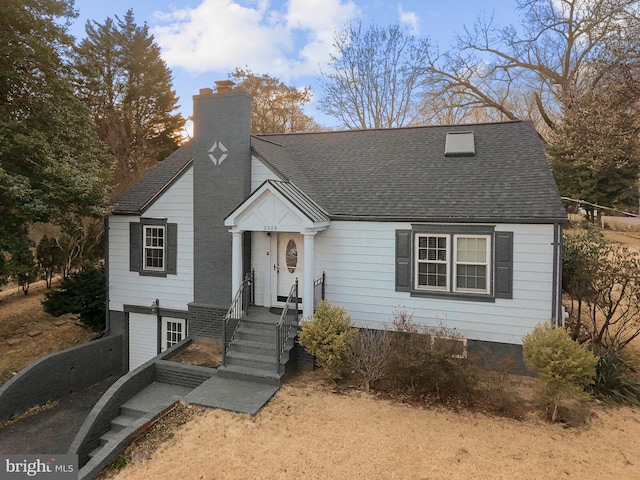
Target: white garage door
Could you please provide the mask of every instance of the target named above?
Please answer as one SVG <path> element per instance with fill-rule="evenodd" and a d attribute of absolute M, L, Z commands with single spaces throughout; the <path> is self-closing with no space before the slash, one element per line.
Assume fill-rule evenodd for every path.
<path fill-rule="evenodd" d="M 157 316 L 135 313 L 129 313 L 129 369 L 133 370 L 158 354 L 158 340 L 157 329 L 158 321 Z"/>

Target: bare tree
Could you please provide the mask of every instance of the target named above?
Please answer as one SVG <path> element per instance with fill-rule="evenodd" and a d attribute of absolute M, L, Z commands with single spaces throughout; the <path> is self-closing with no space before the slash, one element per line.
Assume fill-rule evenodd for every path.
<path fill-rule="evenodd" d="M 563 269 L 567 274 L 563 281 L 563 290 L 579 302 L 578 311 L 573 314 L 572 323 L 573 336 L 590 342 L 592 350 L 599 355 L 614 354 L 620 351 L 640 335 L 640 254 L 622 245 L 606 240 L 601 233 L 594 230 L 589 230 L 576 234 L 567 234 L 564 238 L 564 250 Z M 587 315 L 582 315 L 581 303 L 586 306 Z"/>
<path fill-rule="evenodd" d="M 610 43 L 618 44 L 630 27 L 637 24 L 638 0 L 516 0 L 521 14 L 521 27 L 500 27 L 494 24 L 492 18 L 480 17 L 472 28 L 465 28 L 454 49 L 441 55 L 433 55 L 428 62 L 435 88 L 429 92 L 429 99 L 444 97 L 450 99 L 448 109 L 486 108 L 497 112 L 503 119 L 530 118 L 537 122 L 539 132 L 544 135 L 554 128 L 562 117 L 565 102 L 571 92 L 587 90 L 598 74 L 594 69 L 594 59 L 599 57 Z"/>
<path fill-rule="evenodd" d="M 324 94 L 319 104 L 321 111 L 338 119 L 345 128 L 382 128 L 399 127 L 414 122 L 418 111 L 422 91 L 425 87 L 425 71 L 430 49 L 428 41 L 409 34 L 397 24 L 386 27 L 371 26 L 365 30 L 360 23 L 348 25 L 343 31 L 336 33 L 334 40 L 335 53 L 330 56 L 329 70 L 323 73 L 322 89 Z"/>

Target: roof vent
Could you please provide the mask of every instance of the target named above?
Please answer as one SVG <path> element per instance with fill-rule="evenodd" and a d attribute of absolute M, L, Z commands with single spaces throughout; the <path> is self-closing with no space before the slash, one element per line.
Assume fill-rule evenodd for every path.
<path fill-rule="evenodd" d="M 445 156 L 475 156 L 475 151 L 474 132 L 458 132 L 454 133 L 446 133 Z"/>

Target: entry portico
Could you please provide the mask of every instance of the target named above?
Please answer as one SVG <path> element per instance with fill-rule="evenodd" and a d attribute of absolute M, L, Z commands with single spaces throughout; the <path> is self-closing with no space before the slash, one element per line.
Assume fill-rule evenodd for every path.
<path fill-rule="evenodd" d="M 256 271 L 257 281 L 264 285 L 263 306 L 279 306 L 297 278 L 302 298 L 303 316 L 313 315 L 314 303 L 315 252 L 314 244 L 316 235 L 330 226 L 330 219 L 327 213 L 294 184 L 286 181 L 267 180 L 259 187 L 224 220 L 232 235 L 232 292 L 234 296 L 242 283 L 243 271 L 243 232 L 265 232 L 269 239 L 266 251 L 259 265 L 253 265 Z"/>

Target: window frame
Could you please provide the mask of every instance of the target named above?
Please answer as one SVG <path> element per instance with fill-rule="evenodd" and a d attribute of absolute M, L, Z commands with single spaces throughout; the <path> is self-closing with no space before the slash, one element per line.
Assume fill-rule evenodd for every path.
<path fill-rule="evenodd" d="M 395 229 L 395 291 L 407 293 L 411 296 L 482 302 L 494 302 L 498 299 L 510 300 L 514 298 L 514 267 L 516 263 L 514 257 L 514 232 L 506 229 L 495 230 L 496 225 L 478 224 L 449 224 L 422 223 L 411 225 L 412 229 Z M 461 292 L 449 292 L 419 289 L 415 289 L 415 237 L 417 233 L 488 235 L 491 239 L 490 253 L 491 265 L 489 276 L 490 285 L 488 294 L 484 294 Z"/>
<path fill-rule="evenodd" d="M 451 282 L 452 286 L 450 291 L 458 293 L 487 294 L 491 294 L 492 278 L 492 270 L 493 261 L 492 254 L 493 246 L 492 235 L 482 234 L 471 234 L 465 233 L 463 234 L 452 234 L 452 253 L 453 257 L 451 263 L 452 268 L 451 275 Z M 485 262 L 462 262 L 458 261 L 458 239 L 486 239 L 485 252 Z M 486 269 L 485 272 L 486 285 L 484 289 L 476 288 L 460 287 L 458 284 L 458 265 L 464 265 L 479 266 L 484 265 Z"/>
<path fill-rule="evenodd" d="M 162 338 L 161 353 L 171 348 L 182 341 L 187 337 L 187 323 L 186 319 L 171 317 L 161 317 L 162 328 Z M 170 325 L 175 325 L 180 327 L 180 331 L 169 329 Z"/>
<path fill-rule="evenodd" d="M 168 275 L 176 275 L 178 272 L 177 258 L 178 254 L 178 225 L 175 223 L 169 223 L 167 219 L 157 218 L 140 218 L 138 222 L 129 222 L 129 270 L 136 273 L 141 276 L 148 276 L 165 277 Z M 147 228 L 159 228 L 160 227 L 164 230 L 163 261 L 163 268 L 146 267 L 146 236 Z"/>
<path fill-rule="evenodd" d="M 414 247 L 414 289 L 419 290 L 442 292 L 446 292 L 450 291 L 450 286 L 451 274 L 450 270 L 451 262 L 451 240 L 450 236 L 446 234 L 426 233 L 416 233 L 414 237 L 415 242 Z M 445 260 L 423 260 L 419 258 L 419 253 L 420 249 L 425 247 L 420 247 L 420 238 L 445 238 Z M 446 265 L 445 282 L 445 287 L 426 285 L 421 285 L 419 281 L 421 273 L 419 268 L 420 264 Z M 437 245 L 435 249 L 440 249 Z M 427 246 L 427 252 L 430 247 Z"/>
<path fill-rule="evenodd" d="M 149 272 L 166 272 L 167 236 L 167 232 L 166 225 L 142 224 L 142 231 L 143 239 L 142 246 L 143 250 L 142 255 L 142 270 Z M 149 237 L 153 240 L 154 236 L 148 237 L 147 231 L 158 230 L 162 232 L 162 246 L 160 247 L 146 244 Z M 148 251 L 161 251 L 161 257 L 162 267 L 157 267 L 147 265 L 149 259 L 153 260 L 154 258 L 147 255 Z"/>

